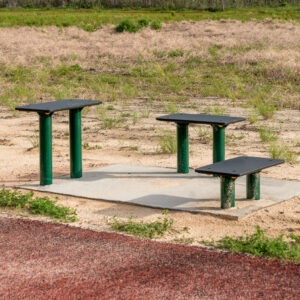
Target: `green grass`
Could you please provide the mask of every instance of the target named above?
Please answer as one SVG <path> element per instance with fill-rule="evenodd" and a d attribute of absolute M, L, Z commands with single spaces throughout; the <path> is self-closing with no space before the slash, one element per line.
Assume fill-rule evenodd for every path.
<path fill-rule="evenodd" d="M 140 20 L 147 20 L 153 24 L 159 24 L 163 22 L 191 20 L 192 21 L 229 19 L 235 19 L 243 21 L 247 21 L 253 19 L 263 19 L 267 18 L 300 22 L 299 6 L 287 6 L 278 8 L 258 8 L 236 9 L 229 9 L 224 11 L 212 12 L 205 10 L 179 10 L 175 12 L 166 10 L 157 10 L 145 9 L 141 10 L 121 9 L 19 9 L 0 9 L 0 27 L 21 26 L 57 26 L 61 27 L 76 26 L 88 31 L 94 31 L 107 24 L 118 24 L 125 20 L 129 20 L 133 22 Z"/>
<path fill-rule="evenodd" d="M 126 233 L 137 236 L 143 238 L 147 238 L 152 239 L 164 236 L 167 232 L 171 230 L 173 225 L 173 220 L 167 217 L 167 211 L 163 211 L 164 217 L 160 218 L 153 222 L 136 222 L 131 217 L 128 221 L 124 221 L 118 220 L 115 216 L 110 223 L 111 228 L 117 231 Z"/>
<path fill-rule="evenodd" d="M 259 115 L 261 115 L 265 120 L 270 119 L 273 117 L 276 110 L 275 106 L 274 105 L 262 102 L 259 102 L 261 103 L 255 105 L 256 108 Z"/>
<path fill-rule="evenodd" d="M 0 191 L 0 207 L 19 208 L 23 208 L 31 201 L 33 197 L 33 193 L 22 194 L 21 192 L 14 190 L 12 191 L 7 189 L 3 189 L 1 190 Z"/>
<path fill-rule="evenodd" d="M 294 235 L 292 234 L 288 236 L 289 241 L 282 235 L 275 238 L 271 238 L 266 236 L 263 230 L 258 226 L 255 233 L 251 235 L 244 237 L 234 238 L 230 237 L 226 237 L 221 240 L 217 242 L 207 243 L 213 246 L 220 249 L 226 249 L 232 252 L 247 253 L 256 256 L 260 256 L 279 259 L 295 261 L 296 262 L 300 262 L 300 236 Z"/>
<path fill-rule="evenodd" d="M 168 53 L 168 56 L 171 57 L 180 57 L 184 56 L 184 51 L 180 49 L 175 49 L 177 50 L 173 50 Z"/>
<path fill-rule="evenodd" d="M 207 144 L 211 142 L 213 138 L 211 133 L 210 130 L 205 127 L 199 127 L 198 131 L 198 135 L 197 135 L 199 139 L 199 142 L 205 144 Z"/>
<path fill-rule="evenodd" d="M 48 197 L 43 197 L 45 198 L 38 197 L 40 198 L 35 198 L 34 200 L 29 202 L 28 207 L 29 211 L 33 214 L 43 215 L 66 222 L 73 222 L 77 220 L 75 210 L 74 210 L 70 208 L 56 205 L 54 201 L 49 199 Z"/>
<path fill-rule="evenodd" d="M 300 78 L 298 73 L 287 68 L 279 68 L 266 61 L 241 66 L 237 63 L 228 62 L 223 60 L 223 54 L 233 56 L 253 50 L 264 50 L 262 45 L 250 45 L 231 47 L 212 45 L 207 51 L 207 58 L 202 57 L 177 49 L 168 52 L 156 51 L 155 57 L 149 58 L 138 57 L 132 62 L 119 62 L 109 58 L 105 66 L 104 70 L 114 70 L 114 72 L 106 71 L 92 72 L 76 61 L 76 56 L 71 56 L 57 65 L 52 64 L 51 59 L 43 57 L 37 58 L 39 64 L 26 67 L 18 66 L 0 65 L 0 84 L 5 87 L 0 92 L 0 102 L 12 110 L 16 105 L 35 102 L 42 97 L 44 99 L 79 98 L 83 95 L 92 98 L 99 98 L 106 102 L 123 101 L 136 98 L 147 98 L 159 101 L 172 98 L 172 103 L 166 105 L 174 108 L 178 107 L 178 103 L 183 98 L 188 99 L 192 97 L 218 97 L 242 100 L 246 104 L 251 107 L 257 116 L 261 116 L 265 119 L 272 118 L 277 109 L 286 108 L 300 109 L 299 97 L 300 93 Z M 98 28 L 104 24 L 119 24 L 126 19 L 134 24 L 146 20 L 151 26 L 151 22 L 158 22 L 188 20 L 222 19 L 231 18 L 244 21 L 255 18 L 275 18 L 299 21 L 299 12 L 297 8 L 283 7 L 284 8 L 227 10 L 223 12 L 193 11 L 176 11 L 175 15 L 168 11 L 140 10 L 90 10 L 54 9 L 47 10 L 19 9 L 14 10 L 4 9 L 0 10 L 0 26 L 23 26 L 29 25 L 40 26 L 44 25 L 89 27 Z M 118 122 L 110 118 L 106 120 L 103 126 L 109 128 L 119 126 Z"/>
<path fill-rule="evenodd" d="M 203 111 L 208 114 L 215 115 L 219 116 L 227 114 L 226 113 L 226 111 L 224 107 L 218 106 L 214 106 L 212 107 L 208 107 Z"/>
<path fill-rule="evenodd" d="M 27 209 L 30 213 L 35 214 L 49 216 L 50 218 L 59 220 L 65 222 L 75 222 L 77 219 L 75 210 L 67 207 L 56 205 L 54 200 L 52 200 L 47 197 L 35 197 L 32 192 L 24 194 L 19 191 L 15 190 L 2 189 L 0 192 L 0 207 Z"/>
<path fill-rule="evenodd" d="M 300 79 L 294 74 L 293 80 L 289 81 L 261 75 L 261 73 L 257 73 L 257 66 L 249 65 L 246 69 L 233 64 L 221 64 L 218 58 L 203 60 L 199 58 L 188 56 L 181 61 L 175 61 L 173 57 L 167 55 L 160 58 L 145 61 L 141 59 L 134 63 L 118 64 L 112 61 L 107 63 L 107 69 L 118 70 L 113 73 L 105 72 L 93 73 L 79 65 L 71 62 L 53 66 L 47 62 L 43 63 L 39 67 L 5 66 L 0 66 L 0 83 L 7 88 L 0 91 L 0 102 L 13 110 L 15 106 L 21 103 L 32 103 L 42 96 L 49 99 L 72 98 L 79 97 L 83 94 L 102 99 L 104 101 L 114 101 L 118 99 L 130 99 L 140 97 L 145 97 L 153 99 L 168 99 L 172 94 L 172 100 L 175 104 L 183 98 L 196 97 L 220 97 L 234 99 L 242 99 L 259 114 L 266 118 L 271 118 L 276 111 L 275 103 L 280 103 L 280 107 L 299 109 L 299 102 L 287 99 L 298 99 L 300 92 Z M 265 70 L 273 66 L 264 65 Z M 274 73 L 265 71 L 270 76 Z M 272 93 L 275 89 L 277 93 Z"/>
<path fill-rule="evenodd" d="M 172 154 L 176 153 L 177 149 L 177 142 L 175 133 L 171 133 L 167 132 L 160 136 L 159 138 L 159 142 L 160 148 L 162 153 L 167 154 Z"/>
<path fill-rule="evenodd" d="M 273 142 L 277 140 L 278 138 L 278 136 L 276 132 L 271 128 L 266 127 L 262 127 L 258 129 L 261 141 L 264 142 Z"/>
<path fill-rule="evenodd" d="M 286 160 L 284 161 L 291 164 L 295 164 L 298 162 L 296 153 L 293 152 L 288 146 L 278 142 L 273 142 L 269 145 L 269 149 L 270 157 L 274 159 L 281 159 Z"/>

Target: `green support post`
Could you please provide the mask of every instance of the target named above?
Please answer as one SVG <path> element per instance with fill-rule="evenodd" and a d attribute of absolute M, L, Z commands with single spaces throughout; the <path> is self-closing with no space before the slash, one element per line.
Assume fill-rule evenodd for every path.
<path fill-rule="evenodd" d="M 188 124 L 186 123 L 177 123 L 177 172 L 180 173 L 189 173 L 189 147 L 188 128 Z"/>
<path fill-rule="evenodd" d="M 220 162 L 218 161 L 223 161 L 225 158 L 225 126 L 217 125 L 213 125 L 213 163 Z"/>
<path fill-rule="evenodd" d="M 237 178 L 231 177 L 221 176 L 221 208 L 224 209 L 232 207 L 235 207 L 235 179 Z"/>
<path fill-rule="evenodd" d="M 40 135 L 39 139 L 40 145 L 40 185 L 48 185 L 52 184 L 52 114 L 49 114 L 39 113 L 39 119 Z"/>
<path fill-rule="evenodd" d="M 255 173 L 247 175 L 247 199 L 252 199 L 259 200 L 260 198 L 260 173 Z"/>
<path fill-rule="evenodd" d="M 78 178 L 82 177 L 82 151 L 81 128 L 81 109 L 73 109 L 69 111 L 69 115 L 70 137 L 70 160 L 71 178 Z"/>

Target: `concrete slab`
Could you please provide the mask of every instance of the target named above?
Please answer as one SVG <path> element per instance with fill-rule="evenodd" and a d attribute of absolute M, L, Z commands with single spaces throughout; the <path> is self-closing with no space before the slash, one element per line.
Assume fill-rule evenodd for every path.
<path fill-rule="evenodd" d="M 247 215 L 255 211 L 278 203 L 300 195 L 300 182 L 280 180 L 261 177 L 261 200 L 248 200 L 245 198 L 246 192 L 246 177 L 241 177 L 236 180 L 236 207 L 224 210 L 220 208 L 220 178 L 199 174 L 190 169 L 190 174 L 177 174 L 175 169 L 154 167 L 117 164 L 107 166 L 84 172 L 83 177 L 78 179 L 72 179 L 68 176 L 64 176 L 53 180 L 53 184 L 46 186 L 40 186 L 38 182 L 20 187 L 27 189 L 59 194 L 81 197 L 99 200 L 113 201 L 145 206 L 149 207 L 167 209 L 187 211 L 195 213 L 209 214 L 225 218 L 238 219 Z"/>

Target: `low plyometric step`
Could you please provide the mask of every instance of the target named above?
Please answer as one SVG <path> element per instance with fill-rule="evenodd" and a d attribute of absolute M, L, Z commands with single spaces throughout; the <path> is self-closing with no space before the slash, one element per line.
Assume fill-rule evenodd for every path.
<path fill-rule="evenodd" d="M 72 179 L 68 176 L 53 179 L 53 184 L 40 187 L 39 182 L 21 186 L 23 188 L 45 192 L 88 198 L 97 200 L 112 201 L 138 205 L 156 208 L 187 211 L 189 212 L 209 214 L 233 219 L 237 219 L 245 216 L 255 211 L 290 199 L 300 195 L 300 182 L 265 178 L 262 174 L 261 179 L 261 200 L 246 200 L 245 190 L 246 181 L 244 176 L 236 180 L 236 207 L 229 209 L 220 209 L 220 178 L 199 174 L 191 169 L 189 174 L 177 174 L 176 169 L 144 166 L 138 166 L 118 164 L 107 166 L 84 172 L 82 177 L 77 179 Z"/>

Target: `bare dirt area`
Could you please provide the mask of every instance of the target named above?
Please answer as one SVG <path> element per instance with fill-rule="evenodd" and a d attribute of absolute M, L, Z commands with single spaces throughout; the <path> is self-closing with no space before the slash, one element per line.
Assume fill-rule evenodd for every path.
<path fill-rule="evenodd" d="M 36 220 L 50 221 L 46 218 L 30 216 L 18 210 L 0 209 L 0 248 L 2 269 L 0 273 L 0 298 L 45 299 L 66 299 L 73 294 L 82 299 L 93 298 L 100 295 L 102 299 L 259 299 L 299 299 L 299 266 L 225 253 L 218 253 L 198 247 L 203 240 L 218 240 L 228 235 L 237 236 L 253 233 L 258 225 L 270 236 L 293 233 L 300 235 L 300 196 L 254 213 L 238 221 L 223 219 L 205 215 L 171 211 L 168 216 L 174 220 L 174 227 L 179 230 L 159 239 L 162 243 L 138 240 L 113 233 L 107 221 L 115 216 L 121 219 L 133 218 L 139 221 L 153 221 L 162 216 L 161 210 L 117 203 L 62 196 L 58 196 L 58 203 L 77 209 L 79 220 L 68 227 L 56 224 L 40 223 Z M 224 57 L 242 65 L 249 62 L 254 63 L 260 59 L 299 70 L 300 55 L 299 48 L 300 25 L 290 23 L 225 21 L 221 22 L 208 21 L 195 23 L 165 24 L 160 32 L 155 32 L 147 29 L 139 33 L 120 36 L 112 34 L 113 28 L 108 26 L 94 33 L 88 33 L 76 28 L 20 28 L 0 29 L 0 63 L 10 65 L 19 64 L 37 66 L 45 57 L 55 64 L 71 60 L 98 71 L 105 70 L 107 61 L 114 60 L 117 65 L 125 61 L 134 63 L 140 56 L 153 56 L 153 52 L 180 49 L 196 52 L 204 58 L 210 45 L 225 44 L 232 47 L 243 44 L 268 45 L 268 51 L 261 52 L 257 49 L 238 56 Z M 83 160 L 83 171 L 97 167 L 117 163 L 169 167 L 176 167 L 176 154 L 163 154 L 159 145 L 159 137 L 166 131 L 176 133 L 175 125 L 155 121 L 156 117 L 166 113 L 166 107 L 161 103 L 146 104 L 140 99 L 132 99 L 125 104 L 121 101 L 113 103 L 114 109 L 106 114 L 132 113 L 140 117 L 136 120 L 130 119 L 126 123 L 111 129 L 103 128 L 97 108 L 84 109 L 82 118 Z M 204 99 L 191 97 L 188 106 L 181 112 L 200 113 L 211 107 L 223 107 L 228 115 L 246 117 L 247 121 L 231 125 L 226 130 L 226 158 L 244 155 L 266 157 L 270 155 L 266 144 L 259 139 L 258 127 L 271 127 L 276 129 L 282 144 L 291 147 L 299 162 L 300 144 L 300 111 L 296 109 L 278 109 L 272 119 L 266 120 L 261 118 L 254 124 L 248 121 L 251 111 L 242 101 L 209 97 Z M 12 111 L 0 103 L 0 185 L 8 188 L 39 180 L 38 114 Z M 60 112 L 53 115 L 53 177 L 69 173 L 68 113 Z M 190 126 L 190 167 L 194 168 L 211 163 L 212 152 L 211 128 L 206 126 Z M 300 182 L 300 164 L 285 164 L 262 171 L 262 176 Z M 175 241 L 190 239 L 192 246 L 175 245 Z M 83 93 L 80 98 L 101 99 L 101 95 L 87 95 Z M 182 231 L 185 226 L 189 231 Z"/>

